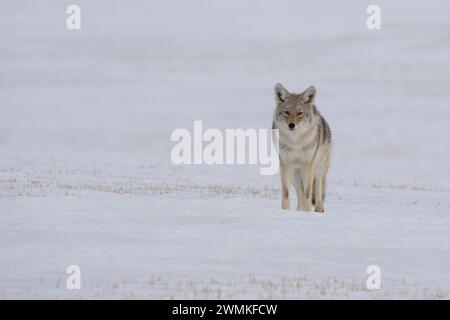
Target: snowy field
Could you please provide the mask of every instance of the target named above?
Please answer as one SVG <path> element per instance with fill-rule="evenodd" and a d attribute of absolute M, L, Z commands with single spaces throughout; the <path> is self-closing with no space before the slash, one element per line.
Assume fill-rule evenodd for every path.
<path fill-rule="evenodd" d="M 0 11 L 0 299 L 96 298 L 226 299 L 230 298 L 317 299 L 371 299 L 404 298 L 450 299 L 450 3 L 446 1 L 285 1 L 86 1 L 33 1 L 1 0 Z M 172 130 L 179 128 L 192 129 L 194 120 L 202 120 L 206 128 L 270 128 L 274 106 L 273 85 L 281 81 L 289 90 L 300 91 L 313 83 L 317 88 L 317 105 L 333 130 L 334 145 L 324 215 L 281 210 L 280 177 L 259 175 L 259 166 L 174 166 L 170 158 Z M 82 30 L 66 30 L 66 7 L 75 2 L 82 9 Z M 366 8 L 370 3 L 381 6 L 382 29 L 373 32 L 366 28 Z M 369 291 L 366 287 L 368 265 L 379 265 L 382 273 L 382 290 Z M 68 291 L 66 267 L 80 265 L 82 289 Z"/>

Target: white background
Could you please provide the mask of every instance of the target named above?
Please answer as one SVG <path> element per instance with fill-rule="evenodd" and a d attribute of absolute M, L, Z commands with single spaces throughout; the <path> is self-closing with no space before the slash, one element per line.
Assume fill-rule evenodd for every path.
<path fill-rule="evenodd" d="M 0 11 L 0 298 L 431 298 L 449 298 L 450 242 L 450 26 L 448 1 L 342 1 L 98 1 L 76 1 L 82 11 L 82 30 L 69 32 L 66 27 L 66 7 L 74 2 L 55 1 L 1 1 Z M 279 81 L 292 91 L 302 91 L 312 83 L 318 88 L 317 106 L 332 127 L 334 146 L 324 215 L 280 210 L 279 176 L 261 177 L 257 166 L 173 166 L 170 161 L 171 133 L 175 128 L 193 129 L 193 120 L 203 120 L 205 128 L 270 128 L 274 106 L 273 85 Z M 380 265 L 383 278 L 383 290 L 369 293 L 365 287 L 367 265 Z M 82 267 L 82 290 L 66 290 L 66 266 L 74 264 Z M 381 6 L 382 30 L 370 31 L 366 28 L 366 7 L 372 3 Z"/>

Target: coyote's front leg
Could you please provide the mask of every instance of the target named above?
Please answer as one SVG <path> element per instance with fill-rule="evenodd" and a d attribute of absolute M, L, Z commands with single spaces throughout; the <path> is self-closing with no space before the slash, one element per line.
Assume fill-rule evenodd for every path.
<path fill-rule="evenodd" d="M 298 201 L 297 210 L 302 211 L 310 211 L 312 206 L 313 187 L 314 177 L 314 166 L 310 165 L 304 164 L 300 171 L 300 178 L 301 183 L 298 184 L 302 187 L 297 189 Z"/>
<path fill-rule="evenodd" d="M 282 209 L 289 209 L 290 207 L 289 188 L 290 180 L 292 172 L 291 166 L 286 162 L 281 162 L 280 160 L 280 173 L 281 177 L 282 193 Z"/>

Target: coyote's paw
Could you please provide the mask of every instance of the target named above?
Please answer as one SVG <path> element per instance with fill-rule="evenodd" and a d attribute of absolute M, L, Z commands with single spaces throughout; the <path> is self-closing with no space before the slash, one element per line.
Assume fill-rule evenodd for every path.
<path fill-rule="evenodd" d="M 311 209 L 312 205 L 308 203 L 304 204 L 298 203 L 297 206 L 297 210 L 299 211 L 303 211 L 307 212 L 312 210 Z"/>
<path fill-rule="evenodd" d="M 289 198 L 287 199 L 282 199 L 282 209 L 285 210 L 290 209 L 290 200 Z"/>
<path fill-rule="evenodd" d="M 324 208 L 322 207 L 316 207 L 315 210 L 315 212 L 320 213 L 324 213 Z"/>

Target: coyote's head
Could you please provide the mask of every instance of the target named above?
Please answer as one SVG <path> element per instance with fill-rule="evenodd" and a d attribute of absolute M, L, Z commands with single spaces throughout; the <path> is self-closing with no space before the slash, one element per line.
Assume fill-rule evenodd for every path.
<path fill-rule="evenodd" d="M 277 122 L 281 125 L 280 129 L 294 131 L 298 128 L 300 128 L 304 125 L 310 124 L 315 113 L 314 101 L 316 90 L 314 86 L 310 86 L 302 93 L 298 94 L 289 92 L 282 84 L 278 83 L 275 87 L 275 96 L 276 106 L 275 117 Z"/>

